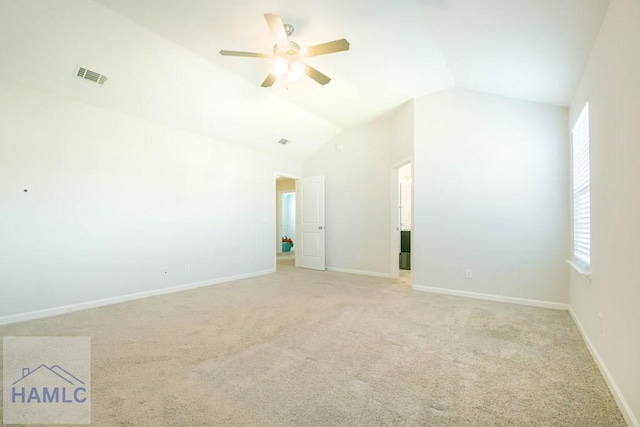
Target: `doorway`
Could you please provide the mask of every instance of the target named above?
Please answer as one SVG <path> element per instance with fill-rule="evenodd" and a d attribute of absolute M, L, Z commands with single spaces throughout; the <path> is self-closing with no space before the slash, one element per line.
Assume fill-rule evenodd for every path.
<path fill-rule="evenodd" d="M 291 252 L 295 252 L 295 246 L 294 242 L 296 234 L 296 192 L 280 192 L 281 202 L 281 220 L 280 231 L 281 251 L 284 253 Z"/>
<path fill-rule="evenodd" d="M 413 217 L 413 170 L 411 160 L 407 160 L 394 166 L 391 171 L 391 261 L 390 276 L 394 278 L 398 278 L 400 282 L 411 285 L 411 255 L 412 239 Z"/>
<path fill-rule="evenodd" d="M 277 260 L 291 260 L 295 258 L 296 243 L 296 179 L 280 176 L 276 176 L 276 212 L 275 249 Z"/>
<path fill-rule="evenodd" d="M 303 178 L 290 178 L 280 175 L 276 175 L 276 188 L 275 197 L 276 205 L 275 250 L 276 268 L 283 266 L 299 267 L 326 271 L 325 235 L 325 176 L 315 176 Z"/>
<path fill-rule="evenodd" d="M 399 266 L 400 270 L 411 270 L 411 241 L 412 219 L 412 164 L 410 163 L 403 166 L 398 169 L 399 192 L 399 209 L 400 249 Z"/>

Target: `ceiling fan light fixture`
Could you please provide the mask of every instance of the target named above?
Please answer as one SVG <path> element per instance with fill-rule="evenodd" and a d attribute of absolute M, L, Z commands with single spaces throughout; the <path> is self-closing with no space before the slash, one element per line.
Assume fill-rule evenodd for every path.
<path fill-rule="evenodd" d="M 280 81 L 289 82 L 294 81 L 298 79 L 303 75 L 305 67 L 302 63 L 296 60 L 289 58 L 279 57 L 275 58 L 273 67 L 272 72 L 275 77 Z"/>
<path fill-rule="evenodd" d="M 276 42 L 273 48 L 273 54 L 238 51 L 220 50 L 220 54 L 224 56 L 250 57 L 257 58 L 273 58 L 273 67 L 260 86 L 265 88 L 272 87 L 277 79 L 286 83 L 299 79 L 304 73 L 319 84 L 324 85 L 329 83 L 331 79 L 313 67 L 300 62 L 300 58 L 317 56 L 349 50 L 349 42 L 345 39 L 341 39 L 306 47 L 304 50 L 295 42 L 289 39 L 294 30 L 292 25 L 283 23 L 280 17 L 272 13 L 268 13 L 264 16 L 271 33 Z"/>

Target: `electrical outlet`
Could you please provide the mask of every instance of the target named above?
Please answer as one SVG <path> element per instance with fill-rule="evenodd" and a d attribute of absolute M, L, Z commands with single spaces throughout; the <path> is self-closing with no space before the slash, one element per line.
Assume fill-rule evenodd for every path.
<path fill-rule="evenodd" d="M 191 271 L 190 265 L 188 264 L 186 264 L 185 267 L 185 272 L 188 273 Z"/>
<path fill-rule="evenodd" d="M 467 279 L 471 279 L 473 277 L 472 270 L 470 269 L 466 269 L 465 272 L 465 278 Z"/>

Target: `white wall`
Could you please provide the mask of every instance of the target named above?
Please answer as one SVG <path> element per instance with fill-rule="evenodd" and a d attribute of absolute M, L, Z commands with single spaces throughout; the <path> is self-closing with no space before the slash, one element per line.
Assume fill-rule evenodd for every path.
<path fill-rule="evenodd" d="M 145 120 L 9 84 L 0 82 L 0 204 L 2 211 L 0 222 L 0 272 L 0 317 L 221 278 L 274 270 L 273 232 L 275 228 L 274 177 L 275 170 L 284 171 L 287 166 L 272 157 L 248 149 L 226 144 Z"/>
<path fill-rule="evenodd" d="M 405 161 L 413 156 L 414 138 L 414 101 L 413 100 L 404 104 L 395 115 L 391 118 L 390 123 L 391 140 L 390 143 L 390 164 L 393 165 Z"/>
<path fill-rule="evenodd" d="M 305 177 L 319 175 L 325 175 L 326 245 L 327 267 L 384 275 L 389 275 L 389 226 L 390 222 L 389 195 L 389 153 L 390 133 L 388 121 L 379 121 L 344 132 L 335 138 L 303 162 L 303 173 Z"/>
<path fill-rule="evenodd" d="M 585 102 L 589 100 L 590 118 L 591 204 L 591 258 L 592 278 L 591 282 L 572 271 L 570 303 L 572 310 L 601 362 L 609 372 L 609 381 L 618 392 L 618 399 L 630 425 L 639 425 L 640 413 L 640 272 L 638 265 L 640 258 L 640 191 L 638 187 L 640 180 L 640 51 L 637 46 L 640 39 L 640 3 L 636 0 L 612 0 L 579 86 L 570 108 L 571 124 L 575 121 Z M 602 314 L 602 331 L 598 315 Z"/>
<path fill-rule="evenodd" d="M 560 303 L 568 302 L 568 273 L 565 261 L 569 253 L 568 150 L 567 109 L 461 90 L 450 90 L 415 99 L 414 196 L 414 221 L 412 254 L 413 284 L 417 287 L 429 287 Z M 472 269 L 472 279 L 465 279 L 465 269 Z"/>

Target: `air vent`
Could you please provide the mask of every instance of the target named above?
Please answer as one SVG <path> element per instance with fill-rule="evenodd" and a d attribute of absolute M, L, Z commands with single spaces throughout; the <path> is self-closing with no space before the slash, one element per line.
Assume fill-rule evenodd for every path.
<path fill-rule="evenodd" d="M 105 85 L 104 84 L 108 78 L 104 75 L 91 70 L 89 70 L 83 67 L 77 67 L 76 77 L 87 81 L 101 85 Z"/>
<path fill-rule="evenodd" d="M 282 145 L 286 145 L 290 143 L 291 141 L 283 138 L 279 140 L 278 143 Z"/>

